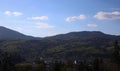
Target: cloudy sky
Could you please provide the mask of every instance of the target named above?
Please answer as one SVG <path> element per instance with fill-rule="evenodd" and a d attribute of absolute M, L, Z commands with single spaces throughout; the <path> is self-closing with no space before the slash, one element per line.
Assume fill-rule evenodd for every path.
<path fill-rule="evenodd" d="M 4 26 L 9 28 L 20 32 L 24 34 L 30 35 L 38 37 L 52 36 L 53 35 L 60 34 L 77 31 L 101 31 L 108 34 L 120 35 L 120 0 L 0 0 L 0 26 Z"/>

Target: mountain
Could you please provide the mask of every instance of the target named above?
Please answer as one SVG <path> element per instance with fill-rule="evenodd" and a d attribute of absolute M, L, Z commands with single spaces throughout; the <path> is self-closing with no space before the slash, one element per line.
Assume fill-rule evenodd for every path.
<path fill-rule="evenodd" d="M 114 40 L 116 37 L 116 40 L 119 36 L 112 35 L 103 33 L 104 32 L 96 31 L 84 31 L 80 32 L 71 32 L 66 34 L 62 34 L 50 37 L 47 37 L 45 38 L 52 39 L 50 38 L 55 39 L 62 39 L 66 40 L 73 39 L 78 39 L 83 40 L 95 38 L 102 38 L 106 39 L 104 38 L 113 39 L 111 38 L 115 37 Z"/>
<path fill-rule="evenodd" d="M 7 28 L 2 26 L 0 26 L 0 40 L 11 40 L 24 39 L 33 39 L 33 37 L 29 36 L 27 36 L 18 32 Z"/>
<path fill-rule="evenodd" d="M 46 59 L 52 59 L 50 58 L 57 59 L 72 59 L 76 58 L 80 59 L 96 57 L 109 58 L 110 58 L 111 52 L 112 54 L 113 42 L 116 40 L 120 41 L 120 36 L 106 34 L 99 31 L 91 31 L 73 32 L 65 34 L 62 34 L 54 36 L 49 37 L 41 38 L 41 40 L 32 39 L 30 40 L 20 40 L 20 39 L 27 38 L 29 37 L 24 35 L 19 33 L 3 27 L 0 28 L 4 31 L 0 31 L 1 32 L 0 34 L 4 34 L 5 36 L 1 36 L 0 36 L 2 40 L 2 37 L 6 37 L 4 39 L 8 38 L 9 37 L 9 39 L 18 39 L 19 40 L 15 40 L 12 40 L 0 41 L 0 49 L 4 51 L 9 53 L 18 54 L 22 56 L 24 58 L 31 61 L 37 58 L 42 57 Z M 2 33 L 4 32 L 8 31 L 7 32 L 9 33 Z M 8 36 L 7 36 L 5 35 L 10 35 Z"/>
<path fill-rule="evenodd" d="M 47 37 L 43 39 L 50 42 L 49 43 L 51 42 L 52 45 L 55 45 L 50 47 L 50 45 L 44 52 L 44 54 L 47 54 L 48 56 L 52 56 L 51 55 L 55 57 L 62 58 L 60 57 L 65 58 L 63 57 L 67 58 L 65 57 L 69 58 L 82 57 L 89 57 L 94 56 L 92 57 L 96 56 L 94 57 L 98 56 L 98 57 L 100 56 L 105 58 L 109 58 L 111 53 L 112 53 L 113 44 L 115 40 L 116 40 L 120 41 L 120 36 L 113 35 L 102 33 L 104 32 L 96 31 L 84 31 L 80 32 L 73 32 L 65 34 L 55 35 L 57 36 Z"/>

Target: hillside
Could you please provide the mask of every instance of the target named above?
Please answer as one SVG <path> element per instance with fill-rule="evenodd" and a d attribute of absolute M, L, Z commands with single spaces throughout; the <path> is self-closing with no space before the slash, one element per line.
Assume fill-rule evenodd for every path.
<path fill-rule="evenodd" d="M 33 37 L 24 35 L 24 34 L 18 32 L 7 28 L 2 26 L 0 26 L 0 40 L 11 40 L 24 39 L 33 39 Z"/>
<path fill-rule="evenodd" d="M 13 35 L 16 35 L 16 39 L 21 38 L 23 39 L 19 40 L 13 40 L 1 41 L 0 44 L 0 48 L 5 51 L 11 53 L 15 53 L 20 54 L 20 55 L 28 60 L 33 60 L 37 58 L 42 57 L 49 59 L 49 58 L 60 59 L 67 59 L 82 58 L 80 59 L 87 58 L 98 57 L 109 58 L 112 51 L 112 48 L 114 40 L 120 40 L 120 36 L 111 35 L 103 33 L 98 31 L 94 31 L 90 32 L 89 31 L 77 32 L 73 32 L 65 34 L 58 35 L 50 37 L 43 38 L 40 40 L 27 40 L 22 38 L 26 38 L 27 37 L 21 34 L 21 37 L 20 34 L 18 38 L 17 34 L 19 33 L 15 32 L 13 34 L 13 30 L 12 32 L 7 29 L 3 30 L 5 29 L 3 27 L 2 31 L 8 31 L 3 34 L 8 34 L 12 35 L 8 38 L 13 38 Z M 1 38 L 5 38 L 5 36 L 1 36 Z"/>

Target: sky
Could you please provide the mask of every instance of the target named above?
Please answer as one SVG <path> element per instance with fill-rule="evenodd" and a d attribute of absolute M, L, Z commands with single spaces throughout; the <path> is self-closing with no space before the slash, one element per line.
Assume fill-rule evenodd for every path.
<path fill-rule="evenodd" d="M 0 26 L 3 26 L 14 30 L 24 34 L 33 36 L 38 37 L 42 37 L 51 36 L 59 34 L 64 34 L 70 32 L 89 31 L 100 31 L 109 34 L 116 35 L 120 35 L 120 0 L 0 0 Z"/>

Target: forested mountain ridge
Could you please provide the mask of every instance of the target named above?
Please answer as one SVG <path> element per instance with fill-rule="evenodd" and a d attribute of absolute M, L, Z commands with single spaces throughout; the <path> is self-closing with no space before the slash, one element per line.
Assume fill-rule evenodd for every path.
<path fill-rule="evenodd" d="M 7 28 L 2 26 L 0 26 L 0 40 L 13 40 L 24 39 L 28 40 L 29 39 L 35 39 L 33 37 L 24 35 L 24 34 L 18 32 Z"/>
<path fill-rule="evenodd" d="M 4 32 L 4 33 L 0 33 L 1 35 L 4 34 L 9 35 L 8 37 L 12 40 L 5 40 L 0 42 L 0 47 L 3 51 L 11 53 L 15 53 L 19 54 L 24 58 L 28 60 L 33 60 L 40 57 L 46 58 L 63 59 L 70 59 L 79 58 L 77 59 L 87 58 L 98 57 L 109 58 L 112 51 L 113 45 L 114 44 L 112 44 L 114 40 L 120 40 L 120 36 L 111 35 L 107 34 L 97 31 L 92 31 L 74 32 L 54 36 L 42 38 L 39 40 L 34 39 L 26 40 L 25 38 L 26 36 L 22 38 L 23 37 L 20 37 L 19 41 L 17 37 L 17 39 L 12 37 L 12 39 L 10 35 L 12 35 L 16 36 L 17 35 L 13 33 L 13 34 L 9 32 L 9 29 L 6 29 L 2 27 L 2 32 Z M 1 39 L 3 37 L 1 36 L 0 36 Z M 20 36 L 25 36 L 23 35 L 22 35 Z M 1 28 L 0 31 L 1 32 Z M 6 31 L 8 32 L 5 32 Z"/>

